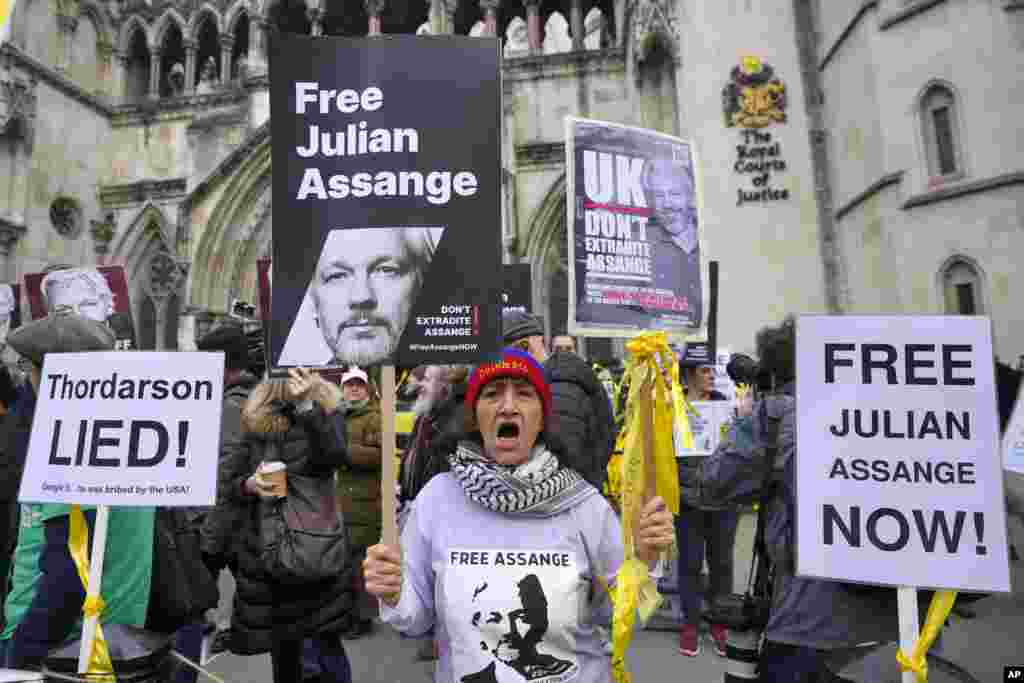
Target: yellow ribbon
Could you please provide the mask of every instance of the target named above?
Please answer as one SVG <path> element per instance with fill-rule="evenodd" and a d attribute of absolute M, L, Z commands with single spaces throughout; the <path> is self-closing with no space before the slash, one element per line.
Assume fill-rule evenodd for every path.
<path fill-rule="evenodd" d="M 99 617 L 105 607 L 105 603 L 99 594 L 89 597 L 89 557 L 88 553 L 89 537 L 88 527 L 80 506 L 72 505 L 70 511 L 69 541 L 68 548 L 87 596 L 83 606 L 83 613 L 86 618 L 94 616 Z M 108 647 L 100 624 L 97 619 L 96 632 L 86 672 L 90 679 L 112 683 L 116 681 Z"/>
<path fill-rule="evenodd" d="M 636 557 L 633 537 L 634 525 L 649 492 L 662 497 L 671 513 L 679 514 L 679 486 L 673 441 L 673 429 L 678 381 L 676 357 L 669 348 L 664 333 L 641 334 L 626 345 L 629 353 L 624 379 L 629 385 L 624 431 L 621 496 L 624 561 L 617 575 L 615 587 L 609 591 L 614 606 L 612 667 L 615 680 L 619 683 L 630 683 L 631 677 L 625 666 L 625 655 L 631 641 L 637 614 L 644 623 L 657 609 L 661 602 L 656 583 L 649 575 L 647 564 Z M 651 492 L 647 487 L 648 462 L 654 465 L 654 486 Z"/>
<path fill-rule="evenodd" d="M 929 607 L 925 624 L 913 648 L 911 656 L 907 657 L 901 648 L 897 650 L 897 659 L 901 671 L 905 672 L 910 671 L 914 673 L 917 683 L 927 683 L 927 663 L 926 656 L 939 633 L 953 607 L 957 595 L 957 591 L 943 590 L 935 593 Z"/>

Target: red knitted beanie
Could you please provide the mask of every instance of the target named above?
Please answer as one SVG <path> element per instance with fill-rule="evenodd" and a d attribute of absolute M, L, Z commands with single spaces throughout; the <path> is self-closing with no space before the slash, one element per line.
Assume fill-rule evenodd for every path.
<path fill-rule="evenodd" d="M 465 403 L 467 409 L 475 412 L 475 406 L 481 391 L 485 385 L 498 378 L 519 378 L 528 380 L 537 392 L 541 400 L 545 417 L 551 414 L 552 395 L 543 369 L 531 355 L 521 350 L 510 347 L 503 350 L 500 361 L 481 364 L 473 372 L 469 380 Z"/>

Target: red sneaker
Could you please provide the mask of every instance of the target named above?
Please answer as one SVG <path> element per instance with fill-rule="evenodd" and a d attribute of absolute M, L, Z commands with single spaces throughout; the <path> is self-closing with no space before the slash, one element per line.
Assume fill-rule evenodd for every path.
<path fill-rule="evenodd" d="M 715 647 L 716 653 L 721 657 L 726 657 L 726 652 L 727 636 L 728 632 L 726 627 L 721 624 L 712 624 L 710 628 Z"/>
<path fill-rule="evenodd" d="M 693 624 L 685 624 L 680 628 L 679 645 L 679 653 L 688 657 L 697 657 L 701 651 L 701 641 L 698 626 Z"/>

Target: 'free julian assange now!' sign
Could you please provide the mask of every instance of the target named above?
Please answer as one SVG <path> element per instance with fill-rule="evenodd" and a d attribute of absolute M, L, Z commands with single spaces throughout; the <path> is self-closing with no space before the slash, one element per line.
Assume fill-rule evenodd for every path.
<path fill-rule="evenodd" d="M 1003 482 L 996 405 L 991 323 L 987 318 L 963 316 L 800 316 L 797 326 L 797 504 L 797 575 L 874 584 L 1007 592 L 1010 588 Z"/>
<path fill-rule="evenodd" d="M 165 506 L 208 506 L 216 503 L 216 472 L 220 440 L 224 362 L 223 353 L 141 352 L 49 354 L 45 358 L 27 457 L 19 495 L 20 502 L 90 504 L 120 506 L 158 505 Z"/>

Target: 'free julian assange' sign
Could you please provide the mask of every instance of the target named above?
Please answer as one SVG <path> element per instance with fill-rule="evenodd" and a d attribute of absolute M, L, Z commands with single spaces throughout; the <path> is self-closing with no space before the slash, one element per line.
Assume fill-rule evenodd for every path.
<path fill-rule="evenodd" d="M 287 217 L 288 229 L 275 231 L 272 247 L 273 293 L 269 331 L 270 364 L 275 367 L 448 363 L 475 363 L 500 349 L 501 329 L 501 129 L 500 48 L 496 38 L 394 35 L 364 38 L 282 36 L 271 41 L 270 78 L 274 211 Z"/>
<path fill-rule="evenodd" d="M 1010 590 L 1007 536 L 996 403 L 991 321 L 981 316 L 800 316 L 797 326 L 797 560 L 798 575 L 875 584 L 1006 592 Z"/>
<path fill-rule="evenodd" d="M 208 506 L 216 503 L 216 472 L 220 440 L 224 361 L 223 353 L 143 352 L 95 352 L 46 355 L 19 498 L 21 502 L 117 505 Z"/>

